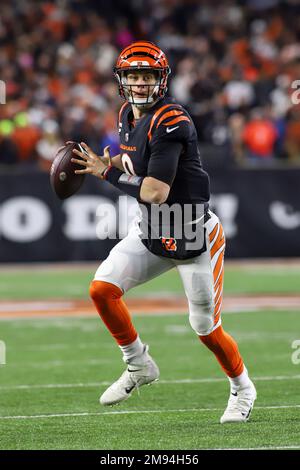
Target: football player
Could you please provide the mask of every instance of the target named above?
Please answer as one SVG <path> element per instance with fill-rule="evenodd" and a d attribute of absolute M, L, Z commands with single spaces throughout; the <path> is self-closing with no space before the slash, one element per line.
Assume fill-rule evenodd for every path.
<path fill-rule="evenodd" d="M 110 158 L 108 146 L 100 159 L 85 143 L 81 143 L 86 152 L 74 151 L 81 159 L 74 157 L 73 161 L 84 167 L 76 173 L 89 173 L 107 181 L 125 193 L 136 198 L 141 208 L 141 220 L 132 227 L 127 236 L 112 249 L 107 259 L 100 265 L 90 286 L 90 294 L 103 321 L 120 348 L 127 368 L 121 376 L 100 397 L 101 405 L 113 405 L 127 399 L 135 389 L 159 379 L 159 369 L 135 328 L 122 297 L 128 290 L 175 267 L 182 280 L 188 302 L 190 324 L 202 343 L 212 351 L 229 380 L 230 386 L 230 395 L 227 407 L 220 420 L 221 423 L 248 421 L 256 396 L 255 386 L 250 379 L 236 342 L 221 326 L 221 309 L 223 289 L 225 238 L 222 226 L 217 216 L 209 210 L 209 177 L 202 167 L 198 147 L 197 134 L 192 119 L 184 108 L 172 99 L 165 96 L 170 69 L 164 52 L 152 42 L 140 41 L 127 46 L 120 54 L 114 72 L 119 84 L 119 92 L 124 101 L 119 113 L 120 155 Z M 168 223 L 151 209 L 175 206 L 180 209 Z M 195 229 L 192 237 L 184 230 L 191 227 Z"/>

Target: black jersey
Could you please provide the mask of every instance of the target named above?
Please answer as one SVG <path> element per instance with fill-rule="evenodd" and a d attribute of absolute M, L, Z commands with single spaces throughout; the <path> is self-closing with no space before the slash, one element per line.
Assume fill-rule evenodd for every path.
<path fill-rule="evenodd" d="M 144 177 L 151 176 L 168 184 L 171 189 L 166 203 L 201 203 L 209 201 L 209 179 L 207 174 L 202 168 L 198 146 L 197 132 L 190 116 L 182 106 L 173 102 L 169 97 L 160 101 L 145 114 L 134 124 L 133 112 L 129 103 L 124 104 L 120 112 L 119 127 L 120 145 L 123 165 L 126 173 Z"/>
<path fill-rule="evenodd" d="M 170 98 L 166 98 L 161 100 L 145 113 L 142 118 L 135 122 L 131 106 L 128 102 L 122 106 L 119 115 L 119 124 L 120 146 L 123 166 L 127 174 L 144 177 L 148 176 L 153 177 L 168 184 L 171 188 L 165 204 L 171 207 L 175 204 L 185 207 L 189 204 L 192 208 L 193 218 L 197 216 L 196 205 L 204 205 L 207 211 L 209 196 L 209 177 L 202 167 L 198 145 L 197 133 L 191 118 L 185 109 Z M 164 234 L 160 223 L 159 233 L 156 241 L 153 240 L 153 231 L 146 236 L 142 240 L 149 250 L 159 255 L 182 259 L 197 255 L 205 249 L 203 246 L 197 250 L 185 250 L 179 240 L 172 236 L 172 231 Z M 143 202 L 142 206 L 143 222 L 141 226 L 143 233 L 146 226 L 153 228 L 153 221 L 150 215 L 150 205 Z"/>

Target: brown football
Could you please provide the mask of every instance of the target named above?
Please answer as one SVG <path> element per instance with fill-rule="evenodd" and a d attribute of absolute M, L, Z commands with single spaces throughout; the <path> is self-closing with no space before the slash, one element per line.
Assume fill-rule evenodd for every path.
<path fill-rule="evenodd" d="M 50 172 L 50 180 L 53 190 L 60 199 L 65 199 L 71 196 L 77 192 L 81 186 L 85 178 L 85 174 L 75 174 L 74 171 L 78 169 L 84 169 L 84 167 L 70 161 L 72 157 L 79 159 L 81 158 L 73 153 L 73 149 L 83 150 L 76 141 L 67 144 L 59 149 L 52 164 Z"/>

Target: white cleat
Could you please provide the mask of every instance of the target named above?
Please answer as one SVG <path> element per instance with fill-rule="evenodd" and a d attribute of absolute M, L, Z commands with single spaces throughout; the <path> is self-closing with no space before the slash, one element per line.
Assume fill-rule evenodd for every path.
<path fill-rule="evenodd" d="M 227 407 L 223 415 L 220 419 L 221 424 L 225 423 L 240 422 L 247 422 L 249 418 L 254 405 L 254 402 L 257 396 L 256 390 L 254 385 L 252 382 L 249 386 L 234 393 L 231 392 Z"/>
<path fill-rule="evenodd" d="M 149 360 L 142 366 L 136 366 L 132 364 L 128 365 L 128 367 L 117 381 L 112 384 L 102 395 L 99 400 L 101 404 L 105 406 L 114 405 L 129 398 L 134 390 L 143 385 L 150 384 L 153 382 L 158 380 L 159 376 L 159 371 L 158 367 L 152 358 L 149 355 Z"/>

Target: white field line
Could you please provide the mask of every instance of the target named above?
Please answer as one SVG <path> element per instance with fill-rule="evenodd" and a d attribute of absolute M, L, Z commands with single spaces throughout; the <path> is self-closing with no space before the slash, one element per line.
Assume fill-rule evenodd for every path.
<path fill-rule="evenodd" d="M 152 414 L 175 413 L 205 412 L 218 411 L 222 411 L 224 408 L 193 408 L 189 409 L 172 409 L 150 410 L 129 410 L 117 411 L 95 412 L 88 412 L 66 413 L 47 414 L 35 415 L 22 415 L 0 416 L 0 420 L 17 419 L 21 420 L 32 419 L 40 419 L 68 417 L 100 416 L 111 415 L 117 415 L 140 414 Z M 255 410 L 276 409 L 285 409 L 300 408 L 300 405 L 280 405 L 276 406 L 261 406 L 255 407 Z"/>
<path fill-rule="evenodd" d="M 44 362 L 26 362 L 25 366 L 29 368 L 29 367 L 35 369 L 43 370 L 54 367 L 65 367 L 66 365 L 70 366 L 78 364 L 85 365 L 97 365 L 110 364 L 111 360 L 109 358 L 105 359 L 97 358 L 96 359 L 76 360 L 65 361 L 57 360 L 50 361 Z M 19 368 L 21 363 L 9 364 L 9 368 Z M 21 365 L 24 367 L 24 364 Z M 0 388 L 1 390 L 1 385 Z"/>
<path fill-rule="evenodd" d="M 106 386 L 112 383 L 108 381 L 103 381 L 101 382 L 75 383 L 55 384 L 37 384 L 32 385 L 28 384 L 20 385 L 14 385 L 0 386 L 0 390 L 18 390 L 35 389 L 78 388 L 82 388 L 97 387 Z M 160 384 L 167 385 L 185 384 L 202 383 L 207 383 L 226 382 L 229 380 L 225 377 L 226 378 L 219 378 L 185 379 L 164 380 L 160 380 L 154 384 L 156 386 Z M 296 380 L 300 380 L 300 375 L 295 375 L 291 376 L 264 376 L 252 377 L 252 380 L 256 382 L 259 381 L 277 381 Z"/>

